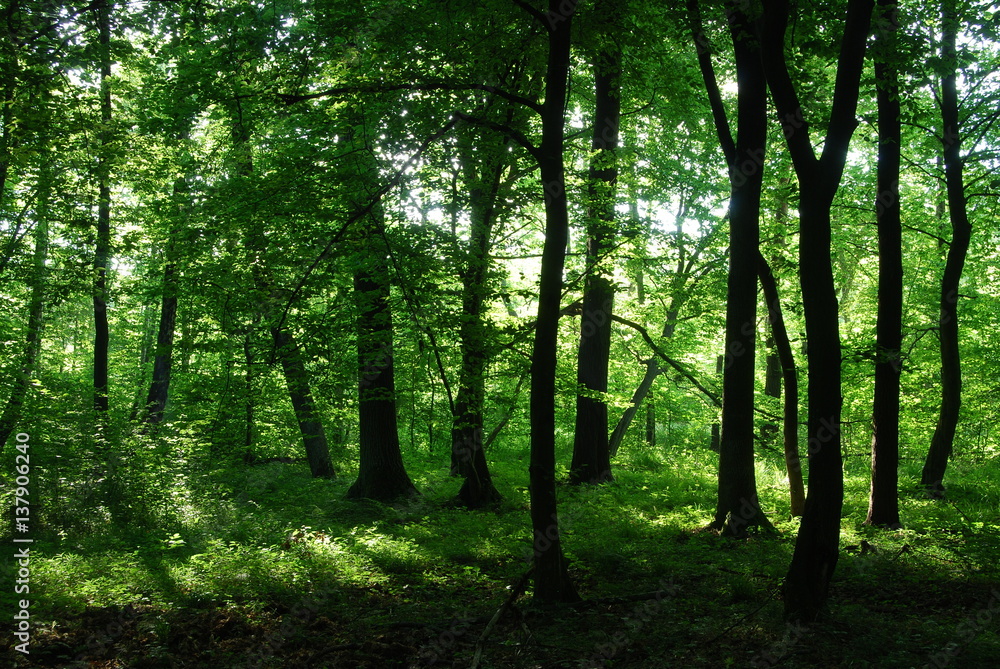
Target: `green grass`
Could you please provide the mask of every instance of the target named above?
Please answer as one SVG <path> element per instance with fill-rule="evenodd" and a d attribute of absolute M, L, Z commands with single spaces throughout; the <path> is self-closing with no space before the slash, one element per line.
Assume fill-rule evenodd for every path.
<path fill-rule="evenodd" d="M 449 504 L 461 482 L 449 477 L 443 462 L 411 457 L 408 464 L 422 496 L 399 504 L 345 501 L 344 495 L 354 476 L 348 453 L 335 480 L 312 480 L 301 463 L 205 470 L 193 463 L 172 490 L 154 490 L 145 478 L 126 490 L 142 490 L 148 501 L 136 507 L 132 526 L 50 527 L 32 548 L 31 598 L 34 633 L 30 658 L 5 648 L 16 666 L 70 666 L 73 658 L 118 666 L 208 667 L 213 666 L 426 666 L 433 655 L 441 666 L 469 666 L 477 637 L 528 566 L 529 522 L 525 462 L 507 452 L 490 454 L 504 502 L 496 511 L 471 512 Z M 573 578 L 583 598 L 599 599 L 660 590 L 662 595 L 646 600 L 547 610 L 522 599 L 486 640 L 481 667 L 723 667 L 727 666 L 864 667 L 991 666 L 1000 653 L 1000 584 L 996 565 L 1000 550 L 1000 460 L 950 465 L 948 501 L 926 500 L 913 486 L 919 464 L 908 460 L 901 469 L 901 508 L 905 529 L 887 532 L 862 525 L 867 503 L 867 461 L 848 457 L 841 558 L 832 587 L 830 612 L 821 625 L 808 629 L 788 628 L 781 617 L 780 583 L 791 556 L 798 520 L 789 518 L 785 476 L 779 462 L 765 459 L 756 466 L 761 501 L 780 534 L 733 543 L 704 530 L 714 509 L 716 456 L 710 452 L 626 447 L 615 464 L 616 482 L 600 487 L 559 486 L 561 531 Z M 14 607 L 12 589 L 3 589 L 3 610 Z M 5 582 L 12 582 L 14 564 L 6 557 Z"/>

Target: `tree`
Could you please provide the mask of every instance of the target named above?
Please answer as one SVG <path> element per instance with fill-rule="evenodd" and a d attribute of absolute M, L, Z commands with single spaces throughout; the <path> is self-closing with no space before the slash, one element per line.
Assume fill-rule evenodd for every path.
<path fill-rule="evenodd" d="M 487 359 L 485 324 L 483 316 L 484 306 L 489 291 L 487 279 L 490 261 L 489 254 L 492 233 L 497 217 L 504 174 L 508 160 L 506 153 L 509 139 L 495 140 L 477 152 L 485 157 L 477 168 L 473 147 L 468 135 L 460 130 L 459 141 L 460 160 L 469 186 L 469 211 L 470 225 L 467 263 L 462 271 L 462 320 L 458 329 L 462 353 L 459 386 L 454 405 L 452 435 L 452 453 L 453 469 L 465 479 L 458 496 L 465 505 L 476 508 L 496 503 L 502 498 L 493 484 L 486 460 L 483 441 L 485 387 L 484 376 Z M 509 124 L 513 113 L 511 109 L 506 117 Z"/>
<path fill-rule="evenodd" d="M 737 6 L 728 9 L 738 82 L 738 131 L 734 142 L 719 91 L 703 31 L 697 1 L 689 0 L 688 7 L 700 64 L 722 149 L 728 165 L 731 188 L 729 211 L 730 245 L 726 308 L 725 357 L 723 376 L 723 404 L 720 447 L 718 502 L 712 526 L 729 536 L 745 536 L 749 528 L 774 529 L 759 506 L 754 469 L 754 385 L 760 200 L 763 180 L 767 117 L 767 87 L 760 55 L 759 23 Z"/>
<path fill-rule="evenodd" d="M 618 42 L 621 31 L 621 8 L 617 0 L 602 0 L 593 11 L 600 17 L 601 27 L 597 39 L 599 45 L 594 59 L 595 107 L 588 181 L 587 242 L 586 252 L 587 268 L 582 305 L 581 331 L 577 357 L 577 382 L 582 392 L 577 394 L 573 458 L 570 469 L 570 481 L 574 483 L 600 483 L 612 480 L 608 438 L 608 407 L 602 395 L 607 392 L 614 290 L 607 268 L 606 257 L 614 242 L 615 201 L 621 96 L 621 48 Z"/>
<path fill-rule="evenodd" d="M 100 75 L 100 103 L 101 125 L 99 136 L 97 176 L 99 193 L 96 227 L 96 245 L 94 257 L 94 279 L 93 302 L 95 335 L 94 344 L 94 369 L 93 373 L 94 407 L 98 413 L 99 436 L 106 427 L 106 414 L 109 408 L 108 381 L 109 331 L 107 308 L 108 292 L 107 277 L 111 259 L 111 229 L 110 218 L 111 196 L 111 161 L 110 148 L 112 137 L 111 65 L 110 25 L 113 2 L 109 0 L 100 0 L 93 5 L 98 29 L 98 48 Z"/>
<path fill-rule="evenodd" d="M 49 243 L 49 208 L 52 186 L 52 164 L 46 160 L 41 166 L 38 179 L 34 237 L 34 250 L 32 262 L 31 290 L 28 308 L 27 331 L 20 371 L 16 377 L 5 407 L 0 417 L 0 450 L 5 445 L 21 417 L 21 411 L 35 372 L 42 344 L 43 320 L 45 306 L 46 266 Z"/>
<path fill-rule="evenodd" d="M 874 404 L 873 408 L 872 475 L 867 524 L 896 528 L 900 526 L 898 499 L 899 419 L 903 300 L 903 273 L 901 207 L 899 187 L 902 135 L 901 131 L 898 74 L 892 59 L 896 56 L 897 6 L 890 0 L 878 0 L 880 14 L 877 24 L 877 40 L 873 49 L 877 91 L 879 145 L 878 149 L 876 215 L 878 229 L 879 261 Z"/>
<path fill-rule="evenodd" d="M 152 378 L 146 400 L 145 422 L 156 425 L 163 420 L 168 398 L 172 364 L 178 302 L 179 281 L 177 263 L 176 237 L 179 226 L 173 224 L 165 249 L 165 261 L 163 271 L 160 316 L 157 332 Z M 182 176 L 175 181 L 174 195 L 177 200 L 181 200 L 188 195 L 188 186 Z M 176 206 L 180 213 L 184 211 L 185 205 L 177 201 Z"/>
<path fill-rule="evenodd" d="M 530 444 L 529 482 L 533 539 L 535 600 L 550 603 L 576 600 L 578 596 L 568 575 L 566 562 L 561 549 L 555 490 L 555 406 L 558 323 L 563 282 L 562 275 L 568 238 L 568 215 L 564 160 L 564 115 L 570 66 L 571 22 L 577 6 L 576 0 L 550 0 L 547 15 L 518 0 L 541 24 L 548 35 L 548 56 L 545 77 L 545 100 L 541 107 L 542 139 L 535 155 L 539 167 L 545 205 L 545 239 L 542 254 L 535 336 L 531 355 Z"/>
<path fill-rule="evenodd" d="M 791 515 L 797 517 L 804 513 L 805 496 L 800 456 L 798 446 L 798 385 L 797 370 L 781 307 L 776 279 L 769 264 L 762 254 L 758 254 L 757 265 L 758 274 L 768 311 L 768 318 L 780 365 L 783 390 L 783 405 L 782 430 L 783 454 L 789 481 Z"/>
<path fill-rule="evenodd" d="M 784 590 L 786 616 L 806 622 L 815 620 L 826 603 L 829 585 L 839 557 L 840 520 L 843 501 L 843 472 L 840 439 L 841 403 L 841 350 L 837 301 L 831 257 L 830 211 L 844 171 L 850 139 L 857 124 L 855 117 L 873 0 L 849 0 L 841 45 L 829 122 L 821 156 L 816 157 L 808 124 L 786 61 L 785 47 L 789 13 L 788 0 L 764 0 L 763 67 L 799 183 L 799 249 L 800 279 L 808 344 L 808 413 L 807 422 L 809 469 L 806 504 Z"/>
<path fill-rule="evenodd" d="M 404 468 L 398 436 L 393 347 L 393 327 L 390 301 L 389 270 L 385 256 L 387 252 L 382 235 L 380 215 L 381 208 L 377 207 L 366 222 L 363 239 L 367 241 L 365 252 L 358 258 L 354 278 L 354 294 L 357 311 L 359 449 L 360 455 L 358 478 L 348 491 L 348 497 L 390 500 L 417 493 Z"/>
<path fill-rule="evenodd" d="M 944 491 L 943 478 L 952 449 L 961 406 L 962 384 L 958 314 L 959 287 L 970 242 L 972 229 L 968 214 L 963 173 L 964 160 L 961 154 L 962 129 L 960 121 L 957 82 L 957 38 L 960 19 L 956 0 L 942 0 L 941 8 L 942 28 L 941 58 L 948 70 L 941 80 L 940 106 L 943 126 L 942 140 L 948 208 L 952 231 L 945 268 L 940 285 L 940 311 L 939 326 L 941 369 L 941 407 L 937 423 L 921 476 L 921 483 L 932 496 L 942 496 Z"/>

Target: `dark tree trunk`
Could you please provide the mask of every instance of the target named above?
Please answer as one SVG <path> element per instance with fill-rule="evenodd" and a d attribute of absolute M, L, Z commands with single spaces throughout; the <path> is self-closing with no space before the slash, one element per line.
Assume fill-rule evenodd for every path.
<path fill-rule="evenodd" d="M 546 219 L 539 289 L 539 300 L 531 364 L 529 485 L 533 534 L 534 598 L 543 604 L 576 600 L 578 596 L 568 575 L 566 562 L 561 549 L 555 489 L 555 392 L 558 324 L 563 283 L 562 277 L 568 236 L 568 212 L 564 173 L 564 114 L 570 65 L 571 20 L 577 4 L 576 0 L 549 0 L 549 12 L 544 19 L 549 35 L 549 43 L 544 106 L 542 112 L 542 143 L 537 155 L 544 194 Z"/>
<path fill-rule="evenodd" d="M 173 212 L 174 218 L 169 229 L 169 237 L 165 251 L 165 261 L 163 273 L 160 318 L 157 332 L 152 379 L 146 401 L 146 423 L 157 424 L 163 420 L 168 399 L 171 376 L 178 304 L 179 280 L 177 266 L 177 251 L 175 239 L 183 227 L 183 218 L 190 205 L 186 200 L 189 196 L 189 189 L 185 177 L 179 177 L 174 184 L 173 191 L 174 201 Z M 185 131 L 182 135 L 182 139 L 187 139 L 189 134 Z M 247 169 L 252 172 L 252 164 Z"/>
<path fill-rule="evenodd" d="M 174 259 L 174 241 L 170 239 L 166 253 L 167 260 L 164 269 L 162 288 L 161 310 L 155 352 L 152 380 L 146 402 L 146 422 L 156 424 L 163 420 L 169 389 L 178 300 L 178 287 L 177 268 Z"/>
<path fill-rule="evenodd" d="M 36 215 L 31 293 L 28 308 L 27 332 L 23 359 L 20 371 L 15 379 L 0 420 L 0 452 L 17 426 L 41 349 L 44 307 L 46 264 L 49 244 L 49 204 L 51 189 L 51 176 L 47 164 L 43 163 L 39 176 L 37 203 L 35 207 Z"/>
<path fill-rule="evenodd" d="M 646 415 L 645 438 L 647 445 L 651 447 L 656 446 L 656 429 L 655 406 L 651 401 L 647 405 Z"/>
<path fill-rule="evenodd" d="M 776 398 L 781 398 L 781 363 L 775 351 L 773 335 L 767 335 L 765 342 L 765 348 L 767 352 L 765 360 L 765 378 L 763 391 L 765 396 Z M 764 446 L 771 447 L 778 432 L 778 426 L 768 420 L 761 425 L 761 440 Z"/>
<path fill-rule="evenodd" d="M 793 517 L 799 517 L 804 513 L 805 497 L 801 464 L 798 447 L 798 385 L 797 372 L 791 345 L 784 322 L 776 280 L 768 263 L 762 255 L 758 254 L 757 260 L 758 274 L 768 309 L 768 319 L 770 324 L 780 366 L 784 389 L 782 428 L 784 461 L 789 478 L 790 508 Z"/>
<path fill-rule="evenodd" d="M 639 385 L 634 392 L 629 405 L 617 423 L 609 439 L 609 457 L 615 457 L 627 431 L 639 408 L 644 402 L 652 388 L 654 382 L 662 371 L 656 359 L 653 358 L 645 361 L 647 368 Z M 680 300 L 675 297 L 667 314 L 667 319 L 661 334 L 664 339 L 672 337 L 675 327 L 677 315 L 677 305 Z"/>
<path fill-rule="evenodd" d="M 275 348 L 281 361 L 284 376 L 303 441 L 312 476 L 330 478 L 335 475 L 330 459 L 328 444 L 319 414 L 311 393 L 308 373 L 296 342 L 291 334 L 276 326 L 271 326 L 271 332 Z"/>
<path fill-rule="evenodd" d="M 613 41 L 620 38 L 613 30 L 617 24 L 615 0 L 604 0 L 594 9 L 601 17 L 606 30 L 599 37 L 607 43 L 600 48 L 594 65 L 595 77 L 595 110 L 592 143 L 592 155 L 588 178 L 587 246 L 586 251 L 588 273 L 584 283 L 583 306 L 577 364 L 578 368 L 577 384 L 591 393 L 607 393 L 614 289 L 607 271 L 602 268 L 603 258 L 611 247 L 614 237 L 615 205 L 621 88 L 621 68 L 619 48 Z M 602 396 L 577 395 L 574 448 L 570 471 L 570 482 L 598 484 L 612 480 L 608 433 L 608 407 Z"/>
<path fill-rule="evenodd" d="M 897 8 L 893 0 L 877 0 L 881 14 L 874 54 L 877 91 L 879 146 L 877 172 L 876 212 L 878 231 L 879 261 L 874 402 L 873 406 L 872 477 L 866 524 L 896 528 L 900 527 L 898 496 L 898 479 L 901 352 L 902 339 L 903 279 L 901 211 L 899 185 L 901 137 L 900 106 L 896 67 L 893 63 L 896 53 Z"/>
<path fill-rule="evenodd" d="M 475 155 L 467 138 L 463 137 L 461 147 L 463 151 L 462 160 L 470 186 L 470 231 L 468 264 L 462 273 L 463 293 L 463 312 L 459 335 L 462 352 L 462 365 L 454 410 L 452 432 L 452 473 L 461 475 L 465 479 L 457 497 L 468 508 L 480 508 L 500 502 L 501 496 L 493 484 L 486 460 L 483 441 L 485 388 L 484 376 L 487 360 L 485 324 L 483 318 L 483 306 L 489 290 L 488 277 L 490 240 L 496 215 L 496 205 L 506 161 L 506 140 L 483 161 L 480 175 L 473 164 Z"/>
<path fill-rule="evenodd" d="M 359 372 L 358 392 L 359 410 L 359 444 L 360 456 L 358 477 L 346 494 L 350 498 L 366 498 L 386 501 L 418 494 L 403 465 L 398 434 L 393 355 L 393 330 L 388 273 L 381 244 L 375 243 L 366 252 L 371 255 L 361 260 L 354 277 L 354 293 L 358 311 L 357 325 Z"/>
<path fill-rule="evenodd" d="M 767 120 L 767 85 L 761 60 L 759 27 L 738 7 L 728 8 L 737 72 L 738 94 L 738 131 L 734 142 L 721 100 L 709 52 L 705 49 L 697 0 L 689 0 L 688 7 L 701 68 L 721 144 L 728 163 L 731 191 L 729 212 L 730 244 L 725 337 L 726 354 L 723 375 L 723 407 L 721 428 L 717 508 L 711 526 L 729 536 L 743 537 L 753 527 L 773 532 L 773 527 L 759 506 L 754 469 L 754 387 L 757 295 L 756 290 L 760 200 L 763 178 Z"/>
<path fill-rule="evenodd" d="M 759 506 L 754 469 L 754 389 L 757 297 L 756 290 L 760 200 L 766 139 L 767 88 L 761 64 L 757 31 L 746 16 L 738 11 L 730 13 L 738 82 L 738 125 L 735 152 L 729 166 L 731 186 L 730 215 L 730 244 L 726 325 L 726 362 L 723 375 L 723 405 L 720 446 L 719 498 L 713 526 L 730 536 L 745 536 L 749 528 L 774 529 Z"/>
<path fill-rule="evenodd" d="M 11 151 L 13 143 L 13 103 L 16 86 L 16 75 L 17 69 L 15 53 L 3 53 L 3 98 L 0 102 L 0 121 L 2 125 L 0 132 L 0 208 L 2 208 L 4 201 L 6 183 L 11 159 Z M 8 33 L 6 21 L 1 21 L 0 26 L 1 35 L 0 43 L 5 52 L 16 49 L 11 35 L 1 33 Z M 5 268 L 10 256 L 9 252 L 1 259 L 2 263 L 1 267 Z M 15 233 L 11 239 L 17 238 Z"/>
<path fill-rule="evenodd" d="M 244 431 L 244 458 L 251 462 L 255 457 L 253 453 L 255 410 L 254 378 L 255 374 L 255 355 L 252 347 L 251 334 L 249 330 L 243 336 L 243 348 L 245 364 L 244 389 L 244 416 L 245 420 Z"/>
<path fill-rule="evenodd" d="M 280 362 L 312 476 L 329 478 L 335 475 L 330 459 L 328 444 L 320 415 L 312 396 L 308 371 L 299 348 L 287 326 L 272 323 L 269 327 L 276 354 Z M 245 243 L 247 249 L 256 298 L 263 306 L 257 315 L 257 319 L 266 321 L 275 316 L 271 311 L 281 293 L 275 287 L 268 263 L 262 257 L 266 245 L 263 227 L 252 215 L 247 224 Z M 236 173 L 243 177 L 249 177 L 254 171 L 250 142 L 250 131 L 238 99 L 232 114 L 232 135 L 236 160 Z M 247 366 L 246 387 L 246 419 L 245 452 L 247 459 L 253 460 L 252 448 L 254 413 L 253 387 L 254 361 L 252 338 L 255 328 L 252 324 L 247 330 L 245 342 L 245 354 Z"/>
<path fill-rule="evenodd" d="M 109 330 L 107 310 L 107 273 L 111 256 L 110 200 L 110 164 L 109 145 L 111 141 L 111 127 L 112 114 L 110 81 L 111 73 L 110 34 L 110 15 L 113 5 L 111 0 L 104 0 L 95 6 L 97 16 L 100 65 L 100 104 L 102 127 L 100 131 L 100 153 L 97 166 L 98 193 L 98 207 L 94 264 L 94 280 L 93 303 L 95 329 L 93 382 L 94 392 L 93 404 L 99 416 L 99 435 L 103 432 L 109 407 L 108 367 L 109 353 Z M 103 434 L 98 440 L 104 441 Z"/>
<path fill-rule="evenodd" d="M 938 420 L 921 476 L 921 482 L 932 496 L 944 496 L 943 478 L 952 449 L 961 406 L 962 383 L 960 361 L 958 311 L 959 286 L 971 237 L 971 225 L 968 217 L 964 187 L 957 85 L 956 44 L 959 26 L 955 0 L 942 0 L 942 61 L 952 68 L 942 80 L 940 101 L 943 125 L 943 150 L 948 206 L 952 229 L 952 237 L 941 282 L 940 316 L 939 327 L 941 362 L 942 402 Z"/>
<path fill-rule="evenodd" d="M 841 395 L 841 349 L 839 333 L 839 314 L 831 257 L 830 210 L 841 180 L 850 141 L 857 124 L 855 116 L 864 57 L 874 0 L 849 0 L 828 129 L 821 157 L 816 157 L 807 123 L 785 60 L 784 50 L 789 8 L 788 0 L 764 0 L 766 31 L 762 45 L 768 83 L 799 182 L 799 266 L 808 349 L 808 412 L 807 425 L 809 458 L 808 495 L 792 559 L 784 586 L 785 614 L 791 619 L 811 623 L 826 606 L 829 584 L 838 562 L 843 496 L 843 471 L 840 439 Z"/>
<path fill-rule="evenodd" d="M 773 335 L 768 337 L 765 346 L 768 351 L 766 358 L 764 392 L 764 394 L 770 397 L 777 398 L 781 397 L 781 367 L 780 360 L 777 354 L 773 352 L 775 346 Z"/>

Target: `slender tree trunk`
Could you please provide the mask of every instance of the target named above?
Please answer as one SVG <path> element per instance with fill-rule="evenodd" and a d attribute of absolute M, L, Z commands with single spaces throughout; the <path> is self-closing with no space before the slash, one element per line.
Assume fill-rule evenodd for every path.
<path fill-rule="evenodd" d="M 877 91 L 879 146 L 877 172 L 876 216 L 878 228 L 879 262 L 874 403 L 873 407 L 872 474 L 869 503 L 866 524 L 896 528 L 900 527 L 898 496 L 898 471 L 903 292 L 903 276 L 901 210 L 899 188 L 901 133 L 899 92 L 895 65 L 897 10 L 894 0 L 877 0 L 881 14 L 874 54 Z"/>
<path fill-rule="evenodd" d="M 756 488 L 754 462 L 755 353 L 757 296 L 756 290 L 760 203 L 766 145 L 767 109 L 767 84 L 761 60 L 759 26 L 737 5 L 728 8 L 737 71 L 738 93 L 738 131 L 734 142 L 704 38 L 697 0 L 688 0 L 688 10 L 700 64 L 721 145 L 728 163 L 731 191 L 729 214 L 730 243 L 725 340 L 726 351 L 723 375 L 723 405 L 719 452 L 718 504 L 711 526 L 727 536 L 742 537 L 753 527 L 773 532 L 773 527 L 760 508 Z"/>
<path fill-rule="evenodd" d="M 369 256 L 362 260 L 354 275 L 354 289 L 358 312 L 357 322 L 359 373 L 358 393 L 359 407 L 359 439 L 360 457 L 358 478 L 347 492 L 348 498 L 367 498 L 381 500 L 388 500 L 418 494 L 405 470 L 399 445 L 394 374 L 392 314 L 389 299 L 390 294 L 388 273 L 381 244 L 376 242 L 367 251 Z"/>
<path fill-rule="evenodd" d="M 111 142 L 111 128 L 112 114 L 110 80 L 111 75 L 110 32 L 110 15 L 114 4 L 109 0 L 103 0 L 94 6 L 97 14 L 100 67 L 100 104 L 102 128 L 99 133 L 100 143 L 97 172 L 99 194 L 94 265 L 94 280 L 93 303 L 95 329 L 93 382 L 94 392 L 93 404 L 98 414 L 98 440 L 103 441 L 105 437 L 106 417 L 109 407 L 108 367 L 109 353 L 109 328 L 107 310 L 107 274 L 111 258 L 110 193 L 110 163 L 109 146 Z"/>
<path fill-rule="evenodd" d="M 577 394 L 574 446 L 569 482 L 598 484 L 612 480 L 608 433 L 608 407 L 602 396 L 592 395 L 607 392 L 614 289 L 607 272 L 603 267 L 603 257 L 611 247 L 614 237 L 615 201 L 621 96 L 621 64 L 620 49 L 614 40 L 619 39 L 616 29 L 619 9 L 615 0 L 604 0 L 594 9 L 602 18 L 604 29 L 600 37 L 605 42 L 600 48 L 594 65 L 595 79 L 595 109 L 591 159 L 588 178 L 588 233 L 586 254 L 588 273 L 584 283 L 583 306 L 577 364 L 577 384 L 591 394 Z"/>
<path fill-rule="evenodd" d="M 849 0 L 829 123 L 821 157 L 817 158 L 803 110 L 785 61 L 784 48 L 789 15 L 789 0 L 764 0 L 766 32 L 762 44 L 768 83 L 799 182 L 799 264 L 808 349 L 808 410 L 807 427 L 810 463 L 807 499 L 793 556 L 784 585 L 785 614 L 790 618 L 804 622 L 814 621 L 826 606 L 829 584 L 838 562 L 843 498 L 843 472 L 841 446 L 841 352 L 838 305 L 831 258 L 831 207 L 842 177 L 851 137 L 857 124 L 855 115 L 874 0 Z"/>
<path fill-rule="evenodd" d="M 168 243 L 163 274 L 161 306 L 154 360 L 152 379 L 146 401 L 146 423 L 157 424 L 163 420 L 169 392 L 178 300 L 178 283 L 176 263 L 174 259 L 175 245 L 172 238 Z"/>
<path fill-rule="evenodd" d="M 18 42 L 14 27 L 18 22 L 15 16 L 20 11 L 19 2 L 8 2 L 0 16 L 0 72 L 3 82 L 0 103 L 0 122 L 2 126 L 0 133 L 0 213 L 5 203 L 6 185 L 13 152 L 16 146 L 14 106 L 20 70 Z M 0 260 L 0 277 L 4 273 L 14 247 L 10 246 L 4 256 Z M 12 241 L 17 239 L 16 230 L 12 235 Z"/>
<path fill-rule="evenodd" d="M 568 238 L 568 212 L 564 173 L 564 115 L 570 66 L 571 20 L 577 4 L 576 0 L 549 0 L 548 27 L 549 45 L 544 106 L 542 112 L 542 143 L 537 155 L 545 198 L 545 240 L 542 255 L 538 308 L 531 366 L 529 485 L 533 534 L 534 598 L 542 604 L 575 600 L 579 597 L 568 575 L 566 562 L 561 549 L 555 489 L 555 402 L 558 324 L 563 283 L 562 275 Z"/>
<path fill-rule="evenodd" d="M 310 385 L 309 373 L 293 335 L 286 327 L 271 323 L 269 327 L 276 354 L 280 362 L 312 476 L 329 478 L 335 475 L 330 459 L 328 443 L 319 412 L 314 402 Z M 275 289 L 268 263 L 262 258 L 266 244 L 263 227 L 254 216 L 247 223 L 245 245 L 250 255 L 249 261 L 256 297 L 263 306 L 258 314 L 258 320 L 268 321 L 273 317 L 272 308 L 280 291 Z M 232 134 L 237 164 L 236 171 L 240 176 L 249 177 L 254 171 L 250 142 L 250 130 L 238 101 L 233 116 Z M 245 443 L 247 457 L 252 459 L 253 413 L 253 358 L 251 348 L 251 337 L 254 329 L 252 325 L 248 327 L 246 345 L 247 373 L 247 429 Z"/>
<path fill-rule="evenodd" d="M 27 332 L 23 358 L 20 371 L 14 380 L 10 395 L 0 418 L 0 451 L 14 431 L 20 419 L 25 398 L 30 387 L 41 348 L 43 323 L 46 269 L 45 264 L 48 253 L 49 241 L 49 205 L 51 189 L 51 176 L 48 163 L 43 161 L 39 176 L 34 237 L 34 249 L 32 266 L 31 293 L 28 308 Z"/>
<path fill-rule="evenodd" d="M 943 479 L 952 449 L 961 406 L 962 382 L 960 360 L 958 309 L 959 288 L 972 230 L 967 211 L 961 152 L 961 132 L 958 106 L 956 47 L 959 22 L 955 0 L 942 0 L 942 61 L 951 68 L 942 81 L 940 102 L 944 129 L 943 136 L 943 150 L 948 206 L 952 229 L 952 237 L 941 282 L 940 316 L 939 327 L 941 362 L 942 402 L 938 420 L 921 476 L 921 482 L 932 496 L 941 497 L 944 493 Z"/>
<path fill-rule="evenodd" d="M 255 415 L 255 398 L 254 383 L 256 359 L 252 344 L 251 330 L 248 328 L 243 334 L 243 348 L 245 365 L 244 386 L 244 443 L 244 459 L 249 462 L 255 459 L 253 452 Z"/>
<path fill-rule="evenodd" d="M 793 517 L 799 517 L 804 513 L 805 497 L 801 464 L 798 447 L 798 385 L 797 372 L 791 345 L 784 322 L 776 280 L 770 267 L 763 255 L 757 254 L 758 275 L 768 308 L 768 316 L 780 365 L 784 389 L 783 406 L 783 451 L 786 468 L 789 477 L 790 509 Z"/>
<path fill-rule="evenodd" d="M 476 172 L 472 145 L 464 135 L 460 141 L 463 164 L 470 187 L 470 231 L 468 265 L 462 272 L 463 294 L 463 316 L 459 334 L 462 351 L 462 363 L 453 419 L 452 436 L 452 472 L 463 476 L 464 482 L 458 496 L 461 502 L 471 508 L 479 508 L 500 502 L 501 496 L 493 484 L 485 456 L 483 440 L 485 388 L 484 375 L 487 361 L 486 342 L 486 325 L 483 319 L 483 307 L 488 291 L 489 248 L 503 172 L 506 166 L 506 140 L 482 162 L 481 175 Z"/>
<path fill-rule="evenodd" d="M 281 362 L 286 384 L 300 430 L 312 476 L 317 477 L 332 478 L 335 474 L 330 458 L 326 435 L 313 398 L 309 382 L 309 376 L 297 344 L 292 334 L 276 326 L 271 326 L 271 332 L 275 348 Z"/>
<path fill-rule="evenodd" d="M 614 457 L 618 451 L 626 433 L 640 406 L 644 404 L 645 400 L 652 388 L 655 379 L 661 374 L 662 370 L 655 358 L 644 361 L 647 367 L 642 379 L 633 394 L 629 405 L 617 423 L 609 439 L 609 456 Z M 664 339 L 672 337 L 676 323 L 678 303 L 684 300 L 675 296 L 672 301 L 661 335 Z"/>
<path fill-rule="evenodd" d="M 146 422 L 155 425 L 163 420 L 169 394 L 174 348 L 178 304 L 179 282 L 177 266 L 177 247 L 175 239 L 184 226 L 183 222 L 184 216 L 190 205 L 186 200 L 189 196 L 189 188 L 185 177 L 180 177 L 174 182 L 173 193 L 174 203 L 172 208 L 173 218 L 170 225 L 165 252 L 165 262 L 163 272 L 160 318 L 157 333 L 152 379 L 146 401 Z M 183 140 L 189 139 L 186 130 L 182 135 Z M 248 169 L 252 172 L 252 163 Z"/>
<path fill-rule="evenodd" d="M 760 200 L 763 177 L 766 140 L 767 87 L 760 58 L 759 33 L 748 17 L 739 11 L 731 11 L 730 18 L 738 81 L 738 126 L 734 157 L 729 166 L 731 186 L 730 215 L 730 262 L 728 278 L 726 332 L 726 362 L 723 375 L 723 406 L 720 447 L 719 500 L 713 525 L 729 536 L 745 536 L 749 528 L 774 529 L 760 508 L 757 495 L 754 465 L 754 389 L 757 297 L 756 290 Z"/>
<path fill-rule="evenodd" d="M 14 54 L 4 52 L 3 57 L 4 64 L 3 68 L 4 84 L 2 94 L 3 98 L 0 102 L 0 121 L 3 127 L 0 133 L 0 212 L 4 204 L 6 183 L 10 165 L 10 157 L 13 140 L 12 130 L 13 122 L 13 101 L 16 88 L 16 74 L 17 68 Z M 4 51 L 13 48 L 13 41 L 10 35 L 4 34 L 0 39 L 4 46 Z M 0 267 L 5 268 L 11 254 L 4 254 Z M 0 29 L 4 33 L 8 33 L 5 25 Z"/>

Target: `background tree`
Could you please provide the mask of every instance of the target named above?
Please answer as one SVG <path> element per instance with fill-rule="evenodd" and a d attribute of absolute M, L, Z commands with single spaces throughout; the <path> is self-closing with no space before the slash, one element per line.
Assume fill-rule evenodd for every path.
<path fill-rule="evenodd" d="M 840 442 L 841 398 L 840 342 L 837 301 L 830 252 L 830 210 L 842 177 L 850 140 L 856 125 L 855 114 L 873 2 L 852 0 L 848 6 L 828 127 L 821 157 L 816 157 L 810 137 L 809 127 L 786 61 L 784 49 L 789 15 L 788 2 L 764 2 L 763 61 L 768 83 L 799 182 L 799 246 L 800 278 L 808 346 L 808 412 L 807 425 L 809 456 L 808 492 L 802 521 L 784 590 L 786 615 L 806 621 L 814 620 L 825 604 L 829 582 L 839 557 L 840 518 L 843 501 L 843 474 Z"/>

